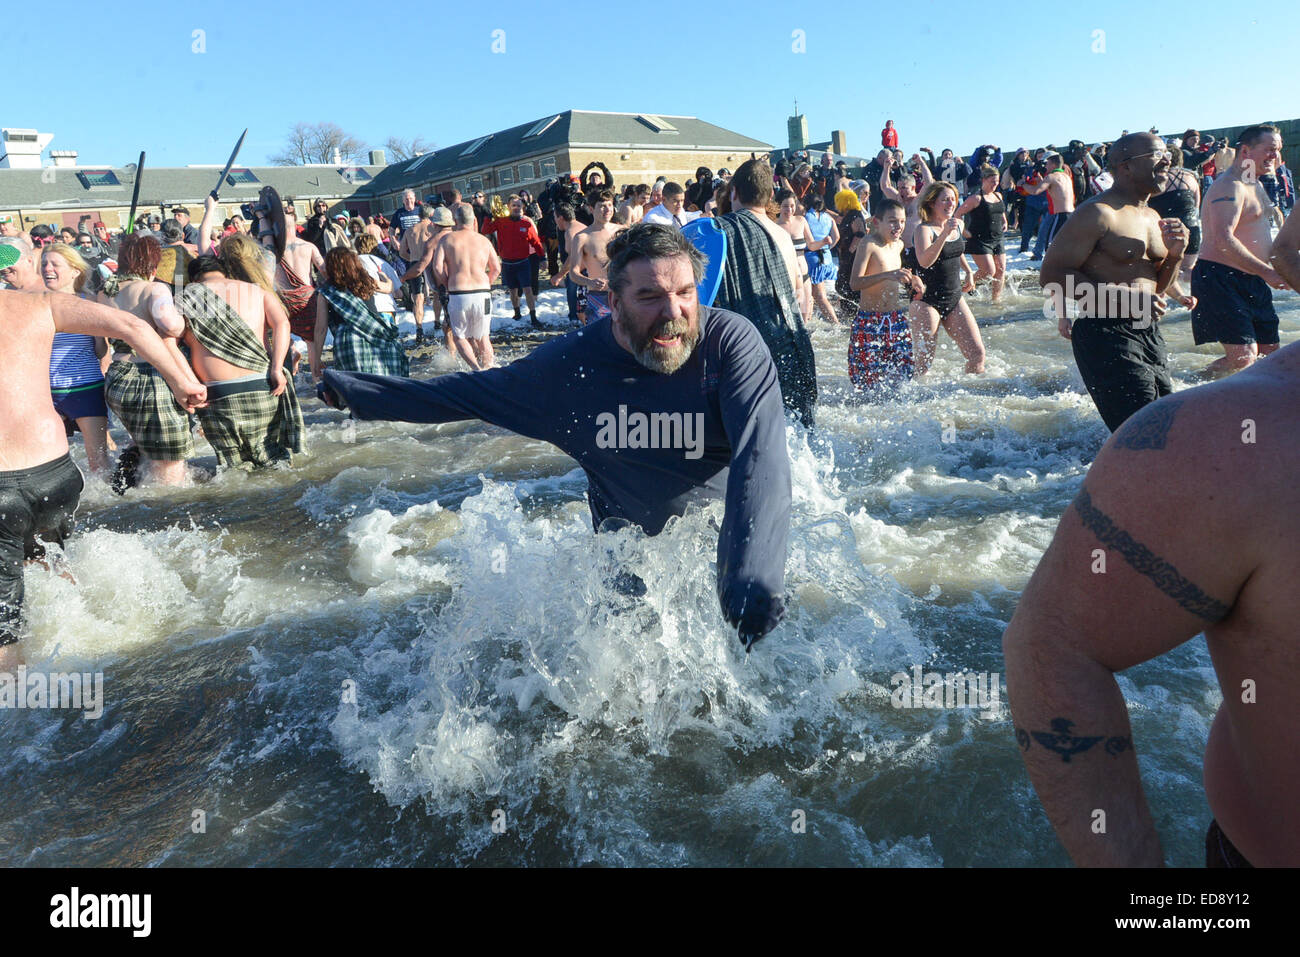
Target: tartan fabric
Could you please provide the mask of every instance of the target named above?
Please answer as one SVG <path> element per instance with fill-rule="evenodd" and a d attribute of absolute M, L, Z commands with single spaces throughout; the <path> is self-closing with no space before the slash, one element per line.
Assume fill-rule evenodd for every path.
<path fill-rule="evenodd" d="M 401 344 L 399 332 L 395 324 L 386 321 L 366 303 L 348 291 L 327 284 L 319 290 L 328 303 L 329 328 L 334 337 L 334 367 L 338 370 L 405 377 L 409 375 L 409 360 Z"/>
<path fill-rule="evenodd" d="M 811 340 L 805 328 L 784 259 L 774 239 L 749 210 L 741 210 L 719 217 L 716 222 L 727 236 L 727 255 L 719 291 L 712 306 L 740 313 L 755 325 L 772 355 L 785 405 L 798 413 L 807 427 L 813 426 L 813 406 L 817 397 L 816 370 Z"/>
<path fill-rule="evenodd" d="M 160 461 L 185 460 L 194 454 L 194 448 L 188 416 L 176 401 L 163 377 L 149 364 L 118 360 L 110 365 L 105 378 L 105 401 L 130 434 L 135 444 L 147 458 Z"/>
<path fill-rule="evenodd" d="M 219 415 L 217 438 L 210 432 L 203 410 L 199 411 L 205 434 L 216 451 L 221 465 L 235 465 L 239 459 L 259 466 L 288 457 L 288 453 L 303 451 L 304 422 L 291 374 L 286 372 L 287 386 L 280 398 L 271 397 L 268 389 L 263 402 L 254 392 L 232 396 L 212 404 L 230 410 Z M 234 308 L 211 288 L 199 282 L 187 286 L 178 303 L 188 328 L 198 341 L 217 357 L 231 364 L 254 371 L 269 372 L 270 358 L 264 346 Z M 272 409 L 268 417 L 261 414 L 264 407 Z"/>
<path fill-rule="evenodd" d="M 297 419 L 295 429 L 292 422 L 283 422 L 281 414 L 283 403 L 271 395 L 268 387 L 258 391 L 238 393 L 211 401 L 197 413 L 203 428 L 204 436 L 212 446 L 221 467 L 236 467 L 246 462 L 257 468 L 290 461 L 292 453 L 303 451 L 301 414 Z M 294 391 L 291 380 L 285 394 Z"/>

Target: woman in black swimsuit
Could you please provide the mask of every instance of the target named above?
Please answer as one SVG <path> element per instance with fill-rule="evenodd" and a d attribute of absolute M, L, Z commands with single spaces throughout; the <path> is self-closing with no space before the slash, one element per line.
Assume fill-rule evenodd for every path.
<path fill-rule="evenodd" d="M 1190 287 L 1190 275 L 1198 257 L 1202 234 L 1199 211 L 1201 192 L 1197 176 L 1185 168 L 1182 150 L 1177 147 L 1170 148 L 1171 162 L 1166 189 L 1147 202 L 1161 217 L 1179 218 L 1188 229 L 1189 237 L 1180 271 L 1180 286 L 1185 289 Z"/>
<path fill-rule="evenodd" d="M 978 327 L 962 293 L 974 291 L 974 283 L 970 268 L 964 257 L 965 243 L 962 238 L 963 222 L 956 214 L 959 201 L 956 186 L 939 180 L 927 187 L 919 198 L 920 221 L 913 235 L 913 254 L 918 268 L 917 274 L 925 284 L 925 294 L 912 304 L 910 318 L 916 373 L 918 377 L 927 371 L 933 359 L 940 324 L 949 333 L 966 360 L 966 373 L 984 372 L 985 351 Z"/>
<path fill-rule="evenodd" d="M 955 214 L 960 218 L 969 214 L 969 229 L 970 237 L 965 250 L 970 253 L 977 268 L 974 279 L 976 283 L 985 278 L 991 278 L 991 300 L 996 304 L 999 300 L 1005 283 L 1006 259 L 1003 238 L 1006 228 L 1006 205 L 997 189 L 999 177 L 997 169 L 987 164 L 981 167 L 981 190 L 967 198 Z"/>

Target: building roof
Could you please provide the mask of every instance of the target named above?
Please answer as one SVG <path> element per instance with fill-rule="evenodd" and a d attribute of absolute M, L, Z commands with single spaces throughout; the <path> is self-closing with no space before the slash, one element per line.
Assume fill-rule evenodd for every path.
<path fill-rule="evenodd" d="M 99 206 L 129 206 L 134 184 L 134 169 L 80 166 L 36 169 L 0 169 L 0 208 L 52 211 Z M 284 197 L 300 198 L 351 196 L 383 171 L 385 167 L 316 165 L 280 167 L 237 167 L 231 171 L 238 185 L 225 184 L 220 192 L 220 202 L 226 205 L 254 200 L 262 187 L 273 186 Z M 153 168 L 146 166 L 141 186 L 140 207 L 146 209 L 177 203 L 198 204 L 211 190 L 221 169 L 217 167 Z M 95 185 L 102 181 L 92 174 L 109 170 L 117 184 Z"/>
<path fill-rule="evenodd" d="M 365 196 L 388 194 L 422 183 L 451 180 L 468 171 L 506 164 L 534 153 L 553 152 L 559 148 L 692 149 L 767 151 L 770 145 L 692 117 L 657 114 L 611 113 L 571 110 L 548 115 L 486 136 L 453 145 L 389 166 L 358 193 Z"/>

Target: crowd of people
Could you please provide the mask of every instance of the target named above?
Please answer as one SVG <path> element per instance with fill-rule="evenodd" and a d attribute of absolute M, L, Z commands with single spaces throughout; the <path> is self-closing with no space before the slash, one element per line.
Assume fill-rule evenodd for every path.
<path fill-rule="evenodd" d="M 1172 390 L 1159 323 L 1172 298 L 1191 308 L 1194 341 L 1223 345 L 1207 376 L 1241 371 L 1279 348 L 1279 327 L 1271 292 L 1300 284 L 1300 218 L 1287 218 L 1294 192 L 1276 126 L 1249 126 L 1230 147 L 1188 132 L 1170 144 L 1155 132 L 1126 133 L 1111 143 L 1016 151 L 1008 162 L 993 144 L 964 157 L 922 148 L 905 161 L 890 121 L 877 156 L 854 172 L 831 156 L 750 157 L 734 171 L 700 168 L 689 185 L 663 179 L 621 186 L 601 163 L 547 184 L 540 196 L 462 197 L 455 189 L 424 204 L 409 190 L 391 217 L 331 216 L 323 201 L 300 226 L 293 203 L 285 203 L 282 234 L 270 208 L 220 224 L 214 198 L 196 228 L 181 211 L 115 238 L 97 224 L 59 236 L 39 225 L 27 237 L 0 220 L 0 341 L 12 368 L 0 388 L 0 664 L 19 637 L 23 564 L 68 533 L 83 481 L 66 443 L 75 428 L 84 435 L 87 466 L 123 490 L 138 481 L 181 484 L 200 434 L 224 468 L 282 466 L 303 450 L 303 419 L 294 379 L 304 355 L 321 401 L 361 419 L 438 422 L 477 418 L 559 446 L 585 469 L 593 527 L 632 522 L 652 534 L 702 496 L 726 500 L 718 550 L 718 601 L 747 650 L 781 621 L 791 496 L 784 430 L 789 418 L 815 429 L 817 370 L 808 326 L 815 320 L 848 324 L 847 370 L 861 400 L 871 400 L 930 370 L 940 327 L 953 339 L 971 376 L 983 373 L 987 352 L 968 300 L 981 282 L 999 302 L 1005 290 L 1010 233 L 1041 262 L 1039 281 L 1104 422 L 1122 433 L 1107 449 L 1164 449 L 1177 404 L 1156 402 Z M 583 333 L 552 337 L 506 367 L 496 364 L 491 341 L 492 287 L 502 283 L 518 321 L 525 306 L 533 327 L 543 262 L 553 286 L 565 285 L 570 319 Z M 1092 481 L 1076 505 L 1081 522 L 1197 619 L 1220 622 L 1229 608 L 1158 568 L 1100 510 L 1105 480 Z M 464 373 L 416 381 L 396 319 L 405 299 L 422 345 L 426 307 Z M 1010 634 L 1017 669 L 1042 668 L 1031 647 L 1053 628 L 1042 586 L 1031 585 Z M 1240 377 L 1254 388 L 1297 392 L 1300 370 L 1293 348 L 1264 375 Z M 693 239 L 696 220 L 707 219 L 726 252 L 709 263 Z M 1050 696 L 1021 697 L 1017 720 L 1065 713 Z M 1036 730 L 1020 741 L 1036 783 L 1056 780 L 1027 741 L 1044 740 Z M 1229 827 L 1258 855 L 1265 846 L 1234 810 Z M 111 465 L 110 411 L 131 439 Z M 1237 594 L 1221 574 L 1213 593 Z M 707 275 L 713 301 L 697 299 Z"/>

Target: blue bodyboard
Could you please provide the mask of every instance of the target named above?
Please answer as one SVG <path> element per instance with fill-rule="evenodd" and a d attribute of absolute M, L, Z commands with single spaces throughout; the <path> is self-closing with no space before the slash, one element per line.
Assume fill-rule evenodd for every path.
<path fill-rule="evenodd" d="M 707 257 L 708 261 L 704 276 L 697 285 L 697 296 L 701 305 L 712 305 L 720 287 L 727 254 L 727 236 L 718 226 L 714 218 L 700 217 L 686 224 L 681 230 L 688 240 Z"/>

